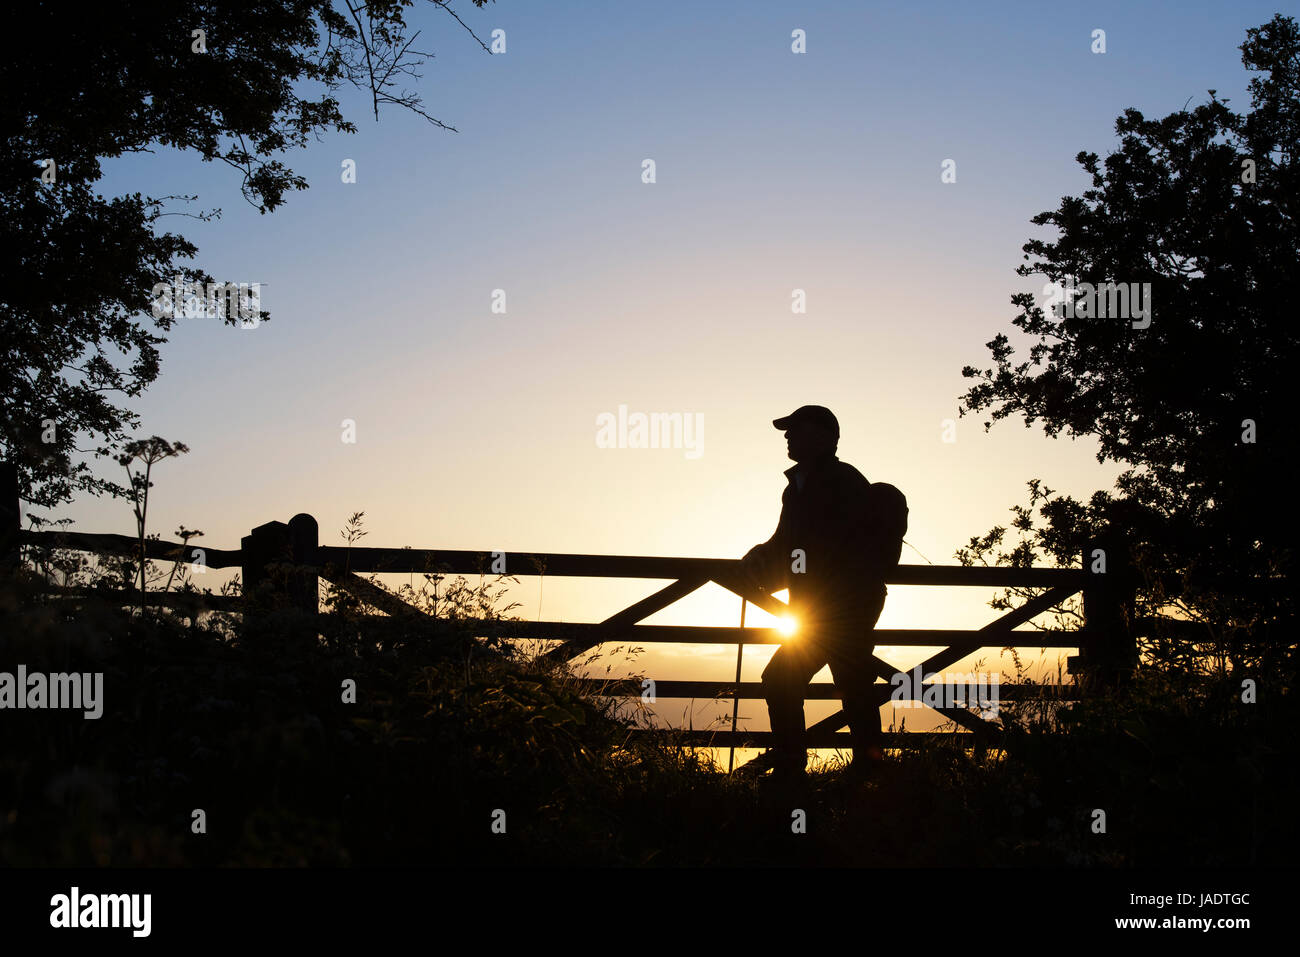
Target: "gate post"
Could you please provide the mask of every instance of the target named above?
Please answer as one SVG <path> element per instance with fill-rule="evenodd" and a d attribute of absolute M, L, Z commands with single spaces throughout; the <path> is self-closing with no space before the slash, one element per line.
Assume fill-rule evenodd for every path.
<path fill-rule="evenodd" d="M 287 529 L 292 567 L 289 571 L 287 586 L 289 603 L 294 607 L 311 616 L 314 623 L 319 610 L 319 600 L 318 571 L 319 525 L 312 515 L 300 513 L 290 520 Z"/>
<path fill-rule="evenodd" d="M 274 613 L 277 624 L 286 635 L 314 639 L 316 634 L 316 617 L 318 613 L 318 522 L 309 514 L 298 514 L 288 523 L 273 521 L 257 527 L 241 540 L 245 615 L 266 624 Z"/>
<path fill-rule="evenodd" d="M 281 592 L 272 566 L 288 561 L 291 556 L 289 541 L 288 526 L 281 522 L 270 522 L 252 529 L 241 541 L 243 584 L 243 595 L 246 602 L 259 604 L 274 604 L 277 593 Z"/>
<path fill-rule="evenodd" d="M 1085 628 L 1093 633 L 1075 661 L 1080 672 L 1098 688 L 1121 687 L 1137 663 L 1136 647 L 1132 630 L 1135 585 L 1128 548 L 1117 533 L 1107 530 L 1086 544 L 1083 555 L 1083 570 L 1088 579 L 1082 591 Z"/>

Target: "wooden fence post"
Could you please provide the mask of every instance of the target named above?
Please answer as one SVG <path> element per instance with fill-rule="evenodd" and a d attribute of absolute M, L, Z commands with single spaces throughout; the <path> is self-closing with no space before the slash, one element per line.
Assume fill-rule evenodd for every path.
<path fill-rule="evenodd" d="M 312 515 L 300 513 L 292 518 L 288 524 L 288 534 L 293 568 L 289 571 L 288 596 L 291 605 L 312 616 L 313 623 L 319 611 L 319 592 L 318 577 L 320 564 L 318 555 L 319 541 L 319 525 Z"/>
<path fill-rule="evenodd" d="M 11 575 L 17 572 L 20 564 L 21 518 L 17 465 L 13 462 L 3 461 L 0 465 L 0 573 Z"/>
<path fill-rule="evenodd" d="M 299 513 L 289 523 L 271 522 L 255 528 L 241 540 L 245 605 L 245 615 L 265 620 L 270 613 L 290 609 L 302 612 L 304 617 L 299 620 L 290 617 L 276 616 L 280 626 L 303 638 L 315 638 L 318 607 L 318 524 L 312 516 Z"/>
<path fill-rule="evenodd" d="M 243 587 L 244 599 L 249 603 L 273 603 L 279 590 L 270 566 L 288 561 L 291 557 L 289 541 L 288 526 L 281 522 L 270 522 L 255 528 L 241 540 Z"/>
<path fill-rule="evenodd" d="M 1096 687 L 1105 688 L 1121 685 L 1132 672 L 1137 660 L 1132 624 L 1135 587 L 1128 550 L 1122 539 L 1113 532 L 1105 532 L 1089 542 L 1084 549 L 1083 569 L 1088 581 L 1082 590 L 1085 628 L 1096 633 L 1088 646 L 1081 648 L 1077 661 L 1079 668 Z"/>

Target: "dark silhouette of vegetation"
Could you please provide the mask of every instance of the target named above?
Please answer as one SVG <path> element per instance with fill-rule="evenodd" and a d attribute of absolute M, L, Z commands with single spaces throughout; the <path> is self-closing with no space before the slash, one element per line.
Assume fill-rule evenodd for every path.
<path fill-rule="evenodd" d="M 1299 502 L 1292 486 L 1293 430 L 1300 339 L 1291 301 L 1300 272 L 1300 31 L 1294 19 L 1280 15 L 1247 33 L 1241 59 L 1250 72 L 1251 111 L 1238 114 L 1211 89 L 1209 101 L 1155 121 L 1130 108 L 1115 123 L 1121 146 L 1102 163 L 1094 152 L 1076 157 L 1092 181 L 1090 189 L 1032 220 L 1060 231 L 1055 241 L 1030 240 L 1019 273 L 1060 284 L 1150 283 L 1150 315 L 1141 321 L 1055 307 L 1049 314 L 1029 292 L 1011 297 L 1020 312 L 1012 322 L 1032 343 L 1023 359 L 1004 332 L 990 341 L 993 368 L 966 367 L 963 374 L 977 381 L 962 398 L 962 412 L 988 412 L 985 425 L 1016 415 L 1050 435 L 1091 436 L 1098 441 L 1098 459 L 1126 466 L 1113 492 L 1097 491 L 1087 502 L 1057 494 L 1035 479 L 1027 506 L 1015 509 L 1020 542 L 1007 543 L 1001 525 L 959 554 L 963 561 L 1024 564 L 1044 556 L 1066 565 L 1076 565 L 1085 543 L 1109 528 L 1127 542 L 1142 573 L 1138 613 L 1170 610 L 1206 625 L 1204 642 L 1165 636 L 1147 645 L 1148 661 L 1177 669 L 1229 667 L 1295 675 L 1297 656 L 1285 637 L 1293 629 Z M 1223 578 L 1280 577 L 1291 587 L 1269 591 L 1235 588 Z M 1182 581 L 1175 593 L 1162 587 L 1171 577 Z"/>
<path fill-rule="evenodd" d="M 429 576 L 406 596 L 439 613 L 437 620 L 386 619 L 381 629 L 351 600 L 327 600 L 339 621 L 320 642 L 301 641 L 301 613 L 285 608 L 257 618 L 148 609 L 142 616 L 107 599 L 52 599 L 32 569 L 3 584 L 0 671 L 24 661 L 30 671 L 104 671 L 104 717 L 88 721 L 78 712 L 7 711 L 0 727 L 0 863 L 7 865 L 417 865 L 478 864 L 753 865 L 776 864 L 1096 866 L 1289 863 L 1296 846 L 1297 771 L 1289 759 L 1294 697 L 1273 697 L 1244 708 L 1224 680 L 1146 672 L 1127 697 L 1063 709 L 1043 699 L 1003 704 L 1006 753 L 927 744 L 889 755 L 879 779 L 865 785 L 833 767 L 814 770 L 801 790 L 718 771 L 708 758 L 663 738 L 633 737 L 634 716 L 575 691 L 571 674 L 466 624 L 490 607 L 502 614 L 500 583 Z M 807 833 L 792 832 L 793 809 L 806 811 Z M 1106 834 L 1092 832 L 1097 808 L 1107 812 Z M 493 812 L 505 811 L 506 833 L 492 833 Z M 205 813 L 206 833 L 192 833 L 194 810 Z M 355 704 L 345 701 L 346 681 L 355 682 Z"/>
<path fill-rule="evenodd" d="M 139 422 L 126 401 L 139 396 L 159 375 L 160 347 L 176 317 L 152 312 L 152 289 L 178 275 L 187 283 L 213 284 L 209 273 L 181 261 L 194 259 L 198 248 L 179 234 L 159 231 L 161 217 L 175 215 L 211 219 L 221 211 L 185 212 L 193 196 L 101 196 L 96 190 L 105 160 L 172 147 L 234 168 L 245 199 L 265 214 L 282 205 L 288 192 L 307 188 L 307 180 L 287 167 L 280 157 L 326 131 L 355 132 L 334 95 L 345 84 L 369 92 L 376 120 L 382 103 L 410 110 L 442 128 L 455 130 L 424 110 L 420 96 L 401 87 L 433 54 L 418 52 L 404 18 L 412 0 L 198 2 L 194 0 L 148 0 L 123 6 L 26 5 L 12 12 L 6 55 L 0 58 L 0 85 L 4 87 L 0 148 L 0 240 L 7 252 L 0 265 L 0 458 L 18 463 L 22 499 L 47 508 L 68 501 L 78 491 L 126 496 L 130 490 L 96 472 L 80 455 L 113 456 Z M 458 30 L 469 29 L 446 2 L 432 1 Z"/>

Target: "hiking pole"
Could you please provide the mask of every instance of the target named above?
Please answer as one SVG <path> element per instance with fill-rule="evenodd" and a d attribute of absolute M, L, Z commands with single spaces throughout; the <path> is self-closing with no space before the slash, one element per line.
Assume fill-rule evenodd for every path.
<path fill-rule="evenodd" d="M 740 698 L 740 689 L 743 647 L 743 630 L 738 640 L 736 675 L 736 687 L 733 700 L 732 739 L 729 751 L 728 774 L 732 772 L 734 760 L 735 742 L 735 736 L 737 725 L 738 706 Z M 744 630 L 747 599 L 742 595 L 742 604 L 740 616 L 740 628 Z"/>

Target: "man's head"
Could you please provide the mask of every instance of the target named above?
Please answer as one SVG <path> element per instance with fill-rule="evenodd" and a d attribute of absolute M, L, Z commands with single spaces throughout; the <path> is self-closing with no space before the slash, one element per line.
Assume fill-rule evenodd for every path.
<path fill-rule="evenodd" d="M 803 406 L 787 416 L 772 421 L 775 427 L 786 433 L 788 457 L 797 462 L 812 460 L 834 453 L 837 448 L 839 433 L 838 421 L 830 410 L 820 406 Z"/>

